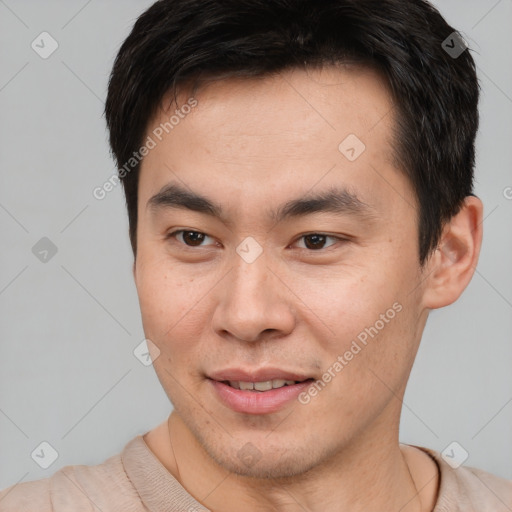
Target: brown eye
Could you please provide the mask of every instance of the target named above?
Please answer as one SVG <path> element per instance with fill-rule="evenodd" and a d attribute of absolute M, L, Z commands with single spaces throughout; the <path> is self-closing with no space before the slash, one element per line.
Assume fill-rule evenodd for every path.
<path fill-rule="evenodd" d="M 317 249 L 322 249 L 326 241 L 327 237 L 326 235 L 316 234 L 312 234 L 310 235 L 306 235 L 303 237 L 305 241 L 305 244 L 306 248 L 314 250 Z"/>
<path fill-rule="evenodd" d="M 305 250 L 320 252 L 324 249 L 330 249 L 328 248 L 335 245 L 338 243 L 342 244 L 349 241 L 347 238 L 324 234 L 322 233 L 313 233 L 309 234 L 303 235 L 297 239 L 298 247 Z"/>
<path fill-rule="evenodd" d="M 187 245 L 196 246 L 200 246 L 203 241 L 205 237 L 206 236 L 202 233 L 197 232 L 193 231 L 184 231 L 183 230 L 182 235 L 184 241 Z"/>
<path fill-rule="evenodd" d="M 175 238 L 181 243 L 188 247 L 195 247 L 204 246 L 203 242 L 210 237 L 204 233 L 190 230 L 178 230 L 169 234 L 166 238 L 170 239 Z"/>

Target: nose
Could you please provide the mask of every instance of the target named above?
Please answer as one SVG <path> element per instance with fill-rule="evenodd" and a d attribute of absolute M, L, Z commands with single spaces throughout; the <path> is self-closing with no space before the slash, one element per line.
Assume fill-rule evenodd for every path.
<path fill-rule="evenodd" d="M 247 342 L 254 342 L 275 337 L 280 337 L 291 333 L 295 326 L 296 320 L 292 300 L 293 296 L 282 276 L 276 270 L 269 268 L 267 259 L 263 254 L 252 263 L 247 263 L 235 253 L 233 268 L 226 277 L 223 284 L 217 291 L 219 295 L 216 309 L 212 321 L 216 333 L 223 337 L 230 337 Z"/>

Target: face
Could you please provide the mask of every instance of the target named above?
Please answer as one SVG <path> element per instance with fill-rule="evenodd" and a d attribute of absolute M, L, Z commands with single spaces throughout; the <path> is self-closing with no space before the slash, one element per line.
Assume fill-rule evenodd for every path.
<path fill-rule="evenodd" d="M 418 254 L 417 203 L 409 181 L 394 165 L 392 132 L 395 119 L 392 100 L 380 76 L 368 70 L 352 68 L 327 68 L 306 72 L 297 70 L 258 80 L 229 80 L 211 84 L 199 91 L 193 100 L 183 94 L 178 103 L 179 111 L 165 132 L 161 127 L 176 111 L 160 111 L 151 122 L 147 134 L 156 142 L 143 161 L 140 174 L 137 235 L 138 251 L 134 270 L 145 334 L 161 351 L 154 364 L 159 380 L 183 422 L 209 456 L 226 469 L 248 476 L 285 477 L 304 472 L 360 445 L 397 437 L 401 400 L 426 319 Z"/>

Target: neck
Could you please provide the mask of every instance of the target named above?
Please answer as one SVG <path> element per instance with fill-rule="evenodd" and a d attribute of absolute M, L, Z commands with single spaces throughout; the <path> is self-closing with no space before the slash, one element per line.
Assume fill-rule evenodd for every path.
<path fill-rule="evenodd" d="M 213 512 L 237 512 L 241 509 L 248 512 L 258 512 L 271 510 L 277 512 L 329 511 L 349 510 L 353 512 L 372 510 L 390 510 L 404 512 L 419 512 L 432 511 L 436 497 L 431 493 L 438 482 L 433 482 L 432 465 L 425 471 L 425 461 L 419 454 L 400 448 L 398 441 L 398 427 L 387 439 L 369 432 L 319 466 L 315 467 L 304 473 L 289 478 L 269 479 L 252 478 L 233 474 L 216 463 L 205 451 L 177 413 L 173 412 L 169 419 L 169 430 L 172 441 L 171 449 L 173 460 L 166 464 L 169 470 L 188 492 Z M 420 458 L 424 466 L 422 470 Z"/>

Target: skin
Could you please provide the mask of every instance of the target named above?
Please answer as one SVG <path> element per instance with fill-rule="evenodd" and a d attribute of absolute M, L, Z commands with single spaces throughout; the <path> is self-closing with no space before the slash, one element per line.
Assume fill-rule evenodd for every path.
<path fill-rule="evenodd" d="M 438 486 L 437 465 L 423 451 L 398 444 L 398 431 L 402 398 L 429 311 L 453 303 L 471 280 L 481 244 L 482 202 L 469 196 L 460 212 L 444 227 L 442 240 L 423 268 L 419 265 L 417 203 L 410 183 L 394 162 L 392 132 L 394 119 L 393 102 L 381 77 L 372 71 L 353 67 L 327 68 L 307 71 L 294 70 L 262 79 L 217 81 L 195 93 L 198 104 L 144 159 L 140 173 L 137 236 L 138 248 L 134 271 L 145 334 L 160 350 L 153 367 L 174 408 L 169 420 L 145 435 L 146 443 L 164 465 L 197 500 L 212 511 L 317 511 L 362 510 L 430 511 L 436 502 Z M 206 374 L 233 366 L 247 370 L 273 366 L 319 379 L 365 328 L 373 325 L 396 302 L 403 308 L 306 406 L 294 400 L 276 413 L 254 415 L 235 412 L 219 401 Z M 367 216 L 322 212 L 275 222 L 266 214 L 291 200 L 324 191 L 334 186 L 347 188 L 369 207 Z M 224 220 L 183 208 L 148 208 L 148 200 L 170 183 L 176 183 L 222 206 Z M 352 163 L 337 148 L 348 134 L 355 134 L 367 147 Z M 250 235 L 264 250 L 254 262 L 246 263 L 235 250 Z M 181 228 L 207 234 L 198 246 L 187 246 L 191 239 L 165 236 Z M 237 454 L 250 441 L 261 458 L 248 467 Z M 329 235 L 318 249 L 309 249 L 304 235 L 317 233 Z M 148 133 L 171 115 L 162 108 L 149 123 Z M 184 104 L 190 96 L 182 94 L 177 104 Z"/>

